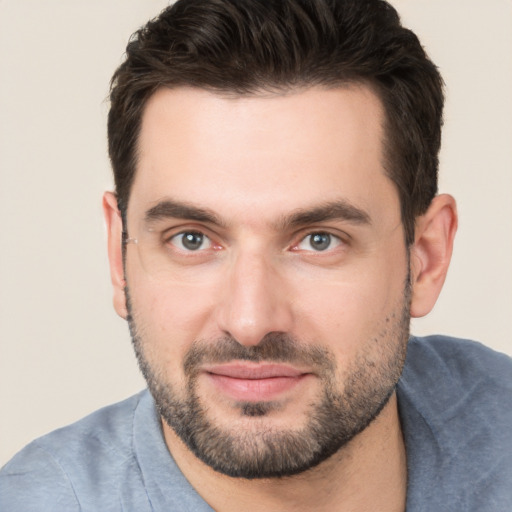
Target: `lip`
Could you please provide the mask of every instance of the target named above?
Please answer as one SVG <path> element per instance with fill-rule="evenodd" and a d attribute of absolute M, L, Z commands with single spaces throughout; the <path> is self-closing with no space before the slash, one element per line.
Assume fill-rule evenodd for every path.
<path fill-rule="evenodd" d="M 278 399 L 282 395 L 299 385 L 306 378 L 312 374 L 287 365 L 266 363 L 260 364 L 256 363 L 238 362 L 204 367 L 203 372 L 216 389 L 220 392 L 238 401 L 266 401 Z"/>

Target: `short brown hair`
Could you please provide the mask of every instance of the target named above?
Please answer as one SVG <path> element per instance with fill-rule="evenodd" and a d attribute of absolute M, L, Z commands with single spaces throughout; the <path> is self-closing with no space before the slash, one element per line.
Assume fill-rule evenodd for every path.
<path fill-rule="evenodd" d="M 126 58 L 112 77 L 108 126 L 109 150 L 121 212 L 126 211 L 137 164 L 137 145 L 142 116 L 147 100 L 160 87 L 189 86 L 244 95 L 255 94 L 262 91 L 302 88 L 316 85 L 330 87 L 352 82 L 369 84 L 379 96 L 385 109 L 385 170 L 399 192 L 406 242 L 413 243 L 415 217 L 425 212 L 437 191 L 438 154 L 440 146 L 443 102 L 442 79 L 437 69 L 425 53 L 414 33 L 401 26 L 397 12 L 384 0 L 179 0 L 132 36 L 126 50 Z"/>

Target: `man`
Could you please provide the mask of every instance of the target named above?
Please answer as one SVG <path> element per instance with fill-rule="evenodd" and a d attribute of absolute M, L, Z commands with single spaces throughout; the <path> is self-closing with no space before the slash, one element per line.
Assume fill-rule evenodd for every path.
<path fill-rule="evenodd" d="M 512 504 L 512 365 L 509 359 L 477 344 L 440 337 L 409 339 L 409 319 L 430 312 L 446 277 L 457 222 L 454 198 L 437 194 L 437 172 L 443 100 L 441 78 L 412 33 L 400 26 L 395 10 L 381 1 L 229 0 L 180 0 L 139 31 L 128 45 L 126 59 L 113 76 L 109 122 L 109 148 L 117 190 L 104 196 L 115 310 L 128 321 L 137 358 L 149 386 L 147 391 L 32 443 L 4 467 L 0 481 L 0 510 L 280 510 L 433 510 L 508 510 Z"/>

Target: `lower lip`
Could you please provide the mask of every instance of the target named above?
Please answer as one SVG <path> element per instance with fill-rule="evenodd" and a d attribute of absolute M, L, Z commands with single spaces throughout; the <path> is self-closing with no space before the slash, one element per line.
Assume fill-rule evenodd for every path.
<path fill-rule="evenodd" d="M 278 398 L 284 393 L 291 390 L 300 384 L 310 374 L 304 374 L 292 377 L 274 377 L 258 379 L 249 379 L 235 378 L 217 374 L 208 373 L 206 374 L 221 393 L 225 394 L 238 401 L 267 401 Z"/>

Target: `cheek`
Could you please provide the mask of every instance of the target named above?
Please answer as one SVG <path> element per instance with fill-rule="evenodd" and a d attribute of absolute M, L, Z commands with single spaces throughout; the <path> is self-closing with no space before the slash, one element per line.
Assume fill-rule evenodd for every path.
<path fill-rule="evenodd" d="M 308 285 L 307 281 L 302 280 L 302 287 L 295 292 L 296 318 L 298 319 L 297 334 L 303 338 L 307 332 L 314 342 L 325 343 L 342 358 L 351 357 L 366 344 L 381 336 L 386 329 L 386 325 L 402 308 L 406 275 L 406 257 L 400 254 L 394 257 L 377 259 L 371 263 L 362 264 L 335 275 L 316 280 Z"/>
<path fill-rule="evenodd" d="M 339 283 L 324 284 L 321 291 L 316 288 L 312 289 L 310 293 L 304 293 L 297 302 L 300 308 L 297 312 L 296 317 L 299 321 L 297 327 L 299 336 L 303 337 L 306 332 L 311 333 L 314 342 L 329 344 L 331 349 L 344 354 L 350 354 L 357 346 L 366 333 L 370 331 L 378 316 L 377 311 L 381 307 L 375 303 L 375 296 L 356 284 L 347 282 Z"/>
<path fill-rule="evenodd" d="M 143 337 L 145 342 L 163 352 L 170 352 L 183 355 L 194 340 L 208 338 L 208 328 L 214 303 L 213 299 L 216 295 L 211 284 L 197 283 L 192 284 L 174 283 L 170 282 L 166 284 L 153 280 L 146 275 L 128 273 L 127 277 L 135 322 L 137 326 L 143 333 Z"/>

